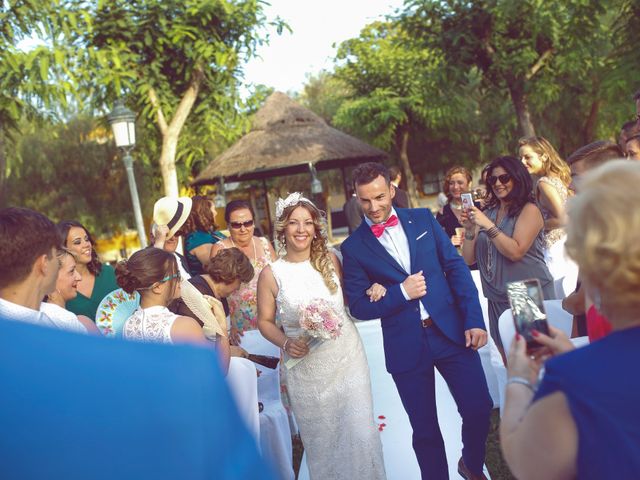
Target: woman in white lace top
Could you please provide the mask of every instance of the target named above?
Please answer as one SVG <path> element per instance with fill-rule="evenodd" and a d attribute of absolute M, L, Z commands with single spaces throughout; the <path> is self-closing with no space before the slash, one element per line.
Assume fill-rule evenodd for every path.
<path fill-rule="evenodd" d="M 127 339 L 158 343 L 192 343 L 213 346 L 205 337 L 201 326 L 193 318 L 177 315 L 168 310 L 167 305 L 180 295 L 180 276 L 175 257 L 170 253 L 154 247 L 148 247 L 133 254 L 129 259 L 119 262 L 116 268 L 117 283 L 128 293 L 138 291 L 140 295 L 140 306 L 126 322 L 124 327 L 123 336 Z M 228 342 L 217 342 L 223 359 L 222 364 L 224 371 L 228 368 L 229 357 Z"/>
<path fill-rule="evenodd" d="M 45 301 L 41 303 L 40 310 L 46 314 L 60 329 L 84 334 L 89 333 L 99 335 L 99 331 L 94 322 L 84 315 L 78 315 L 66 309 L 66 302 L 75 298 L 78 293 L 77 289 L 78 283 L 82 278 L 76 268 L 76 261 L 72 254 L 67 250 L 63 248 L 58 251 L 57 255 L 60 266 L 54 291 L 47 295 Z"/>

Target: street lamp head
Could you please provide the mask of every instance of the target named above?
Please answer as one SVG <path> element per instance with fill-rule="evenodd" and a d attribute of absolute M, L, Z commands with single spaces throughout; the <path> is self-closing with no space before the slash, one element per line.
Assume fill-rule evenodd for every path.
<path fill-rule="evenodd" d="M 112 112 L 108 116 L 108 120 L 112 127 L 115 140 L 116 146 L 125 149 L 134 147 L 136 142 L 135 133 L 135 114 L 125 106 L 122 100 L 117 100 Z"/>

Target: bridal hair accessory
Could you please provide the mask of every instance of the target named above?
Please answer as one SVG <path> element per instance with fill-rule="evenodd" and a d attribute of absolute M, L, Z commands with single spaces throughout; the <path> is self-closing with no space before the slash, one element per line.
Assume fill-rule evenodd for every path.
<path fill-rule="evenodd" d="M 301 202 L 305 202 L 313 205 L 312 201 L 303 196 L 301 192 L 295 192 L 288 195 L 285 199 L 279 198 L 276 202 L 276 208 L 275 212 L 276 216 L 276 220 L 280 220 L 283 213 L 286 208 L 290 206 L 295 205 Z"/>

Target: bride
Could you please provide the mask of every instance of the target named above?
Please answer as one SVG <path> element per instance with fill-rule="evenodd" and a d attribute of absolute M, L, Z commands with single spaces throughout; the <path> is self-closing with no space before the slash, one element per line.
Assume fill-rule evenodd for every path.
<path fill-rule="evenodd" d="M 312 202 L 298 193 L 293 193 L 284 200 L 279 199 L 276 205 L 276 236 L 286 250 L 286 255 L 265 268 L 260 275 L 258 285 L 258 327 L 263 336 L 284 350 L 286 360 L 302 359 L 287 371 L 287 385 L 292 407 L 306 452 L 310 478 L 321 480 L 385 479 L 385 475 L 380 437 L 374 422 L 369 371 L 362 343 L 357 330 L 345 311 L 341 285 L 341 266 L 335 255 L 329 252 L 321 213 Z M 340 333 L 336 338 L 323 341 L 315 348 L 308 347 L 299 321 L 309 306 L 320 310 L 325 319 L 335 317 Z M 376 294 L 372 291 L 372 301 L 380 297 Z M 276 324 L 283 326 L 284 333 Z"/>

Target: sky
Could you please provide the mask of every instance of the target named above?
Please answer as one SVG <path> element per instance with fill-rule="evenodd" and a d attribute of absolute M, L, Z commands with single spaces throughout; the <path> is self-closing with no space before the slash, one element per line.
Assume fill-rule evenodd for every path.
<path fill-rule="evenodd" d="M 279 36 L 273 30 L 269 45 L 261 47 L 257 52 L 260 57 L 251 60 L 245 67 L 245 83 L 250 84 L 264 84 L 284 93 L 301 91 L 308 74 L 314 74 L 324 69 L 331 70 L 337 46 L 343 41 L 358 36 L 360 31 L 365 25 L 392 13 L 403 5 L 403 0 L 270 0 L 271 5 L 265 9 L 268 18 L 272 19 L 279 15 L 290 26 L 292 33 L 284 32 Z"/>

